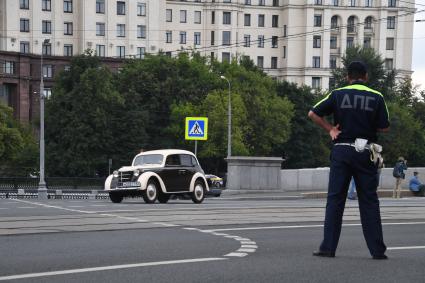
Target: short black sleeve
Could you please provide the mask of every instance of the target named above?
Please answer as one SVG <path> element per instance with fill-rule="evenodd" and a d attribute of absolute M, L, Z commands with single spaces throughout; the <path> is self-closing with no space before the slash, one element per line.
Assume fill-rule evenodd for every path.
<path fill-rule="evenodd" d="M 383 97 L 379 100 L 377 112 L 377 125 L 378 129 L 384 129 L 389 127 L 390 126 L 389 119 L 389 114 L 388 109 L 386 105 L 385 101 Z"/>
<path fill-rule="evenodd" d="M 317 115 L 321 117 L 330 115 L 331 114 L 334 112 L 334 108 L 333 97 L 334 97 L 333 92 L 331 92 L 324 98 L 316 104 L 315 104 L 311 110 Z"/>

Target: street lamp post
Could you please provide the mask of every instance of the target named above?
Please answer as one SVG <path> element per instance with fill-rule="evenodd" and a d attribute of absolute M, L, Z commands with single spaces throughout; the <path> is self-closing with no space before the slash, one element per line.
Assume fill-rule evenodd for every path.
<path fill-rule="evenodd" d="M 229 80 L 224 76 L 220 76 L 220 78 L 226 80 L 228 83 L 228 93 L 229 91 L 228 98 L 228 152 L 227 157 L 230 157 L 231 155 L 231 120 L 232 116 L 231 111 L 231 85 Z"/>
<path fill-rule="evenodd" d="M 44 129 L 44 85 L 43 76 L 44 78 L 43 71 L 43 46 L 49 43 L 49 39 L 45 39 L 42 43 L 41 57 L 40 64 L 40 73 L 41 71 L 40 78 L 40 118 L 40 142 L 39 147 L 40 145 L 40 178 L 38 188 L 38 199 L 48 199 L 47 190 L 45 179 L 45 152 Z"/>

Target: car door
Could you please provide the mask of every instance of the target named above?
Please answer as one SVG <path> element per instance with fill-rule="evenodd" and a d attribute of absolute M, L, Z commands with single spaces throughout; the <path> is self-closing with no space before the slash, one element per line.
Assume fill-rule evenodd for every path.
<path fill-rule="evenodd" d="M 181 169 L 180 158 L 178 154 L 172 154 L 167 156 L 164 167 L 159 174 L 159 175 L 163 181 L 166 187 L 167 192 L 175 192 L 180 191 L 181 184 L 180 186 L 181 179 L 180 176 L 181 175 L 179 171 Z"/>
<path fill-rule="evenodd" d="M 181 167 L 179 171 L 180 176 L 181 188 L 182 190 L 187 191 L 190 189 L 190 184 L 193 177 L 196 172 L 196 168 L 193 163 L 192 160 L 192 156 L 188 154 L 180 154 Z"/>

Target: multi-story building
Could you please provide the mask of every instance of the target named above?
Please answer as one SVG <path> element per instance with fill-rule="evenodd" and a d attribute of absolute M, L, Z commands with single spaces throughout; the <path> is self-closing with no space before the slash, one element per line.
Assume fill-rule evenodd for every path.
<path fill-rule="evenodd" d="M 147 53 L 155 53 L 162 51 L 173 56 L 184 50 L 195 50 L 204 55 L 226 61 L 247 56 L 272 76 L 301 84 L 324 88 L 332 84 L 331 70 L 341 65 L 341 58 L 348 46 L 365 45 L 375 48 L 385 60 L 386 68 L 396 69 L 400 75 L 411 75 L 414 0 L 405 1 L 393 0 L 196 0 L 190 1 L 178 0 L 0 0 L 0 50 L 24 53 L 64 56 L 78 55 L 88 48 L 96 51 L 99 56 L 124 58 L 131 56 L 142 58 Z"/>

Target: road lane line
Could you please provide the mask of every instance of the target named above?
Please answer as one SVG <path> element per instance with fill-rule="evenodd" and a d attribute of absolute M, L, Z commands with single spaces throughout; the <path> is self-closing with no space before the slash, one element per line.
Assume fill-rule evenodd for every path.
<path fill-rule="evenodd" d="M 30 207 L 26 206 L 24 207 L 16 207 L 19 209 L 32 209 L 36 207 Z"/>
<path fill-rule="evenodd" d="M 425 249 L 425 246 L 407 246 L 405 247 L 388 247 L 387 250 L 405 250 L 420 249 Z"/>
<path fill-rule="evenodd" d="M 92 272 L 105 271 L 111 270 L 124 269 L 144 267 L 164 265 L 169 265 L 187 263 L 194 263 L 201 262 L 216 261 L 227 260 L 227 258 L 198 258 L 196 259 L 173 260 L 167 261 L 163 261 L 142 263 L 128 264 L 97 267 L 76 269 L 64 270 L 47 272 L 33 273 L 16 275 L 4 276 L 0 276 L 0 281 L 1 281 L 32 278 L 52 276 L 72 274 Z"/>
<path fill-rule="evenodd" d="M 234 231 L 257 230 L 272 229 L 288 229 L 309 228 L 322 228 L 324 224 L 318 224 L 316 225 L 296 225 L 278 226 L 274 226 L 254 227 L 250 227 L 228 228 L 216 229 L 206 230 L 202 230 L 205 231 L 213 232 Z M 409 225 L 425 225 L 425 222 L 394 222 L 392 223 L 382 223 L 383 226 L 388 226 Z M 344 227 L 348 227 L 361 226 L 361 223 L 353 223 L 351 224 L 343 224 L 342 226 Z"/>
<path fill-rule="evenodd" d="M 81 213 L 90 214 L 97 213 L 95 212 L 87 211 L 72 209 L 58 206 L 50 205 L 45 204 L 41 203 L 27 201 L 15 199 L 14 201 L 19 202 L 25 203 L 28 204 L 36 205 L 48 208 L 53 208 L 68 211 Z"/>

